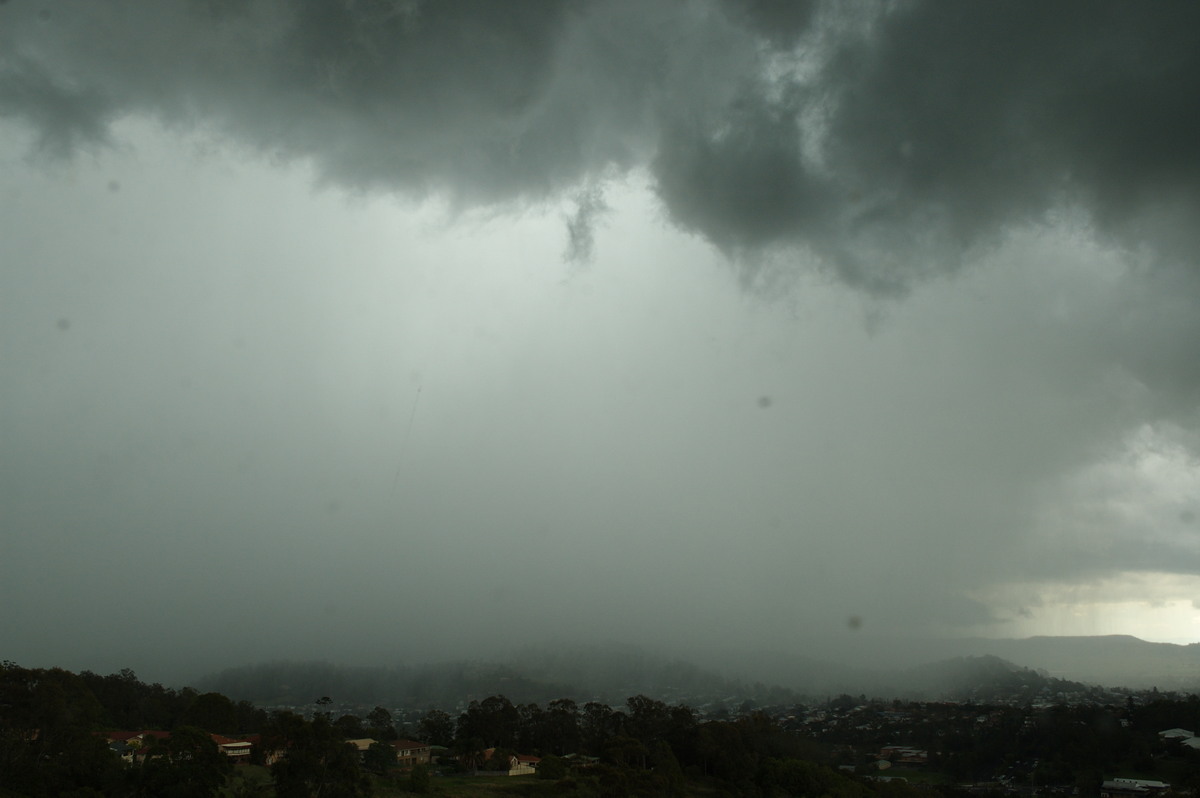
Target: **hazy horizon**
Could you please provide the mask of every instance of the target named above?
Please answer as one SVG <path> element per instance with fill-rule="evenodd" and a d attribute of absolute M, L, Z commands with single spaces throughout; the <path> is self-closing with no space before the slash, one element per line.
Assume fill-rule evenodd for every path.
<path fill-rule="evenodd" d="M 604 638 L 680 653 L 709 648 L 805 652 L 816 641 L 1122 634 L 1173 644 L 1200 641 L 1200 76 L 1200 6 L 1190 3 L 901 3 L 851 7 L 834 2 L 335 2 L 183 0 L 147 4 L 0 2 L 0 619 L 0 660 L 105 672 L 128 666 L 152 679 L 268 660 L 427 661 L 496 653 L 528 641 Z"/>

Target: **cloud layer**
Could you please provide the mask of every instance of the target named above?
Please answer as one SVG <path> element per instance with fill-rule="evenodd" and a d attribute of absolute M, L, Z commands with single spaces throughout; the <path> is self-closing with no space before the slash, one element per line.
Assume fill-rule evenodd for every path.
<path fill-rule="evenodd" d="M 1042 222 L 1056 209 L 1080 210 L 1101 231 L 1131 246 L 1147 243 L 1186 258 L 1195 240 L 1171 240 L 1160 227 L 1197 213 L 1200 113 L 1189 100 L 1200 91 L 1199 11 L 1189 2 L 1161 3 L 1149 9 L 1122 3 L 999 3 L 980 8 L 938 1 L 854 9 L 803 3 L 524 3 L 512 8 L 486 3 L 359 2 L 230 4 L 197 0 L 137 8 L 123 3 L 7 4 L 0 106 L 37 127 L 40 148 L 55 155 L 107 141 L 110 122 L 132 112 L 152 112 L 174 123 L 215 126 L 276 157 L 313 159 L 326 179 L 350 185 L 411 193 L 444 192 L 467 204 L 538 200 L 649 163 L 669 215 L 726 250 L 751 253 L 777 245 L 809 247 L 843 278 L 874 291 L 898 291 L 930 273 L 958 268 L 971 247 L 987 246 L 1011 226 Z"/>
<path fill-rule="evenodd" d="M 0 109 L 9 143 L 23 130 L 30 150 L 5 155 L 19 182 L 6 197 L 7 361 L 17 365 L 7 404 L 8 509 L 10 584 L 61 556 L 55 580 L 96 594 L 127 562 L 162 605 L 188 618 L 207 600 L 228 615 L 248 601 L 277 620 L 268 636 L 250 619 L 231 624 L 231 648 L 294 652 L 315 617 L 323 647 L 389 622 L 388 606 L 424 601 L 477 641 L 505 638 L 476 617 L 488 605 L 562 629 L 696 646 L 700 616 L 731 642 L 844 630 L 845 617 L 864 616 L 864 630 L 1004 632 L 1074 586 L 1173 574 L 1173 591 L 1200 573 L 1195 484 L 1200 376 L 1200 107 L 1200 11 L 1194 3 L 994 3 L 586 2 L 60 2 L 52 6 L 13 0 L 0 5 Z M 56 619 L 81 611 L 77 594 L 58 593 L 45 608 Z M 375 222 L 380 197 L 406 201 L 404 221 Z M 311 191 L 311 182 L 357 197 L 357 215 Z M 420 633 L 451 648 L 456 636 L 427 618 Z M 254 564 L 270 560 L 295 581 L 259 578 Z M 506 577 L 534 563 L 540 584 Z M 206 568 L 231 587 L 215 598 Z M 171 614 L 147 623 L 168 636 Z"/>

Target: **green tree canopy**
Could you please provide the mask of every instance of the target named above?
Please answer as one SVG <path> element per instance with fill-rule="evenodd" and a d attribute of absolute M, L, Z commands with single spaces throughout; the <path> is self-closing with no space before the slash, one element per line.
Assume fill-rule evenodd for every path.
<path fill-rule="evenodd" d="M 431 709 L 420 720 L 418 726 L 418 733 L 423 741 L 428 742 L 434 745 L 449 746 L 453 743 L 455 736 L 455 726 L 454 721 L 449 714 L 441 710 Z"/>
<path fill-rule="evenodd" d="M 363 766 L 378 774 L 384 774 L 397 765 L 397 750 L 387 742 L 374 741 L 363 754 Z"/>
<path fill-rule="evenodd" d="M 310 722 L 288 720 L 286 731 L 287 754 L 271 768 L 278 798 L 309 798 L 315 795 L 335 795 L 347 798 L 370 795 L 370 784 L 362 774 L 358 752 L 353 746 L 346 743 L 336 729 L 322 713 Z"/>

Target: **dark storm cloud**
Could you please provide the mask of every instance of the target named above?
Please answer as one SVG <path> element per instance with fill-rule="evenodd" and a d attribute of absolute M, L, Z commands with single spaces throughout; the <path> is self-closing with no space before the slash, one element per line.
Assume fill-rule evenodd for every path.
<path fill-rule="evenodd" d="M 1135 375 L 1162 393 L 1162 411 L 1185 414 L 1199 396 L 1196 247 L 1200 189 L 1200 6 L 1194 3 L 907 2 L 873 6 L 778 2 L 424 2 L 263 0 L 245 3 L 194 0 L 145 4 L 57 2 L 51 15 L 33 3 L 13 2 L 0 7 L 0 113 L 24 119 L 36 132 L 35 147 L 52 157 L 118 140 L 112 124 L 127 115 L 151 114 L 172 125 L 215 129 L 275 160 L 308 159 L 324 181 L 418 196 L 443 195 L 455 206 L 514 205 L 576 198 L 576 210 L 567 220 L 567 259 L 586 260 L 606 179 L 644 168 L 669 220 L 699 234 L 751 272 L 759 262 L 819 264 L 846 283 L 875 295 L 894 295 L 991 252 L 1015 230 L 1063 222 L 1129 252 L 1123 285 L 1075 323 L 1098 343 L 1084 356 Z"/>
<path fill-rule="evenodd" d="M 41 153 L 58 158 L 66 157 L 83 147 L 106 144 L 110 105 L 99 91 L 93 88 L 75 86 L 58 81 L 42 65 L 17 59 L 9 63 L 0 77 L 0 114 L 20 116 L 29 120 L 39 132 L 36 147 Z"/>
<path fill-rule="evenodd" d="M 518 194 L 553 181 L 556 160 L 532 147 L 539 133 L 524 126 L 538 116 L 538 106 L 552 80 L 555 50 L 569 5 L 540 1 L 515 4 L 475 3 L 295 3 L 290 26 L 278 42 L 266 86 L 272 94 L 296 100 L 298 121 L 316 121 L 312 115 L 329 116 L 351 136 L 345 146 L 328 148 L 329 141 L 292 141 L 292 145 L 311 150 L 334 176 L 359 184 L 392 183 L 410 186 L 460 187 L 467 184 L 487 198 Z M 256 136 L 270 135 L 269 130 L 259 129 Z"/>
<path fill-rule="evenodd" d="M 869 10 L 801 3 L 469 2 L 360 2 L 163 3 L 137 10 L 111 2 L 63 4 L 47 19 L 22 3 L 7 5 L 0 107 L 37 127 L 42 148 L 55 154 L 105 138 L 108 122 L 126 112 L 149 111 L 170 120 L 215 124 L 275 156 L 312 158 L 329 181 L 411 193 L 444 192 L 462 204 L 552 197 L 603 175 L 650 163 L 669 217 L 731 253 L 800 246 L 849 282 L 876 293 L 900 292 L 929 273 L 958 269 L 970 248 L 989 245 L 1011 226 L 1037 222 L 1056 207 L 1082 208 L 1103 231 L 1127 242 L 1156 235 L 1155 214 L 1200 208 L 1200 8 L 1192 3 L 905 3 Z M 1190 235 L 1173 244 L 1177 255 L 1195 243 Z M 789 69 L 784 55 L 805 63 Z"/>
<path fill-rule="evenodd" d="M 801 238 L 805 228 L 817 221 L 824 203 L 822 194 L 812 185 L 816 180 L 803 165 L 800 150 L 800 134 L 795 110 L 768 101 L 758 91 L 747 91 L 729 108 L 721 126 L 714 130 L 688 125 L 671 125 L 663 135 L 654 167 L 660 190 L 677 222 L 702 232 L 724 248 L 733 249 L 758 246 L 766 242 Z"/>
<path fill-rule="evenodd" d="M 911 3 L 860 28 L 849 24 L 836 39 L 816 37 L 814 46 L 829 48 L 817 77 L 771 100 L 764 83 L 752 84 L 751 99 L 730 106 L 718 129 L 693 128 L 684 136 L 665 137 L 659 152 L 660 189 L 675 219 L 722 244 L 748 246 L 804 242 L 815 248 L 845 280 L 876 292 L 901 290 L 927 273 L 958 269 L 972 247 L 992 244 L 1013 226 L 1039 222 L 1055 208 L 1083 208 L 1100 229 L 1125 243 L 1141 242 L 1158 232 L 1151 223 L 1155 214 L 1183 205 L 1192 216 L 1200 209 L 1200 112 L 1190 98 L 1200 95 L 1200 10 L 1193 4 L 1165 4 Z M 816 152 L 806 160 L 800 144 L 804 119 L 813 119 L 821 134 Z M 1168 254 L 1181 255 L 1194 240 Z"/>
<path fill-rule="evenodd" d="M 823 81 L 837 103 L 828 128 L 827 150 L 830 166 L 846 189 L 863 191 L 863 210 L 855 214 L 853 223 L 867 229 L 935 221 L 939 238 L 956 248 L 993 235 L 1007 224 L 1040 220 L 1046 211 L 1059 204 L 1079 204 L 1107 231 L 1134 233 L 1127 225 L 1162 201 L 1187 203 L 1194 213 L 1200 199 L 1200 109 L 1187 99 L 1200 94 L 1200 7 L 1185 3 L 1146 6 L 1118 3 L 1056 4 L 1022 3 L 960 4 L 919 4 L 884 18 L 870 36 L 839 49 L 826 68 Z"/>
<path fill-rule="evenodd" d="M 733 15 L 744 14 L 744 20 L 758 33 L 780 47 L 793 45 L 808 28 L 812 21 L 818 4 L 812 0 L 745 0 L 734 5 L 729 11 Z"/>

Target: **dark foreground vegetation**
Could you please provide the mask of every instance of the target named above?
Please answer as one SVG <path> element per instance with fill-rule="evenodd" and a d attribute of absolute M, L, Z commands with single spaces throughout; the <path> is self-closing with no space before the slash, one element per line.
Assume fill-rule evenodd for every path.
<path fill-rule="evenodd" d="M 409 732 L 440 748 L 430 765 L 397 762 L 396 748 L 384 743 L 399 736 L 388 711 L 380 706 L 363 717 L 332 717 L 330 699 L 318 700 L 312 712 L 269 711 L 221 695 L 144 684 L 130 670 L 106 676 L 53 669 L 24 669 L 6 661 L 0 669 L 0 796 L 177 796 L 181 798 L 403 795 L 423 793 L 458 796 L 817 796 L 833 798 L 961 798 L 969 794 L 1072 794 L 1087 798 L 1099 797 L 1102 780 L 1111 776 L 1172 777 L 1176 793 L 1200 784 L 1200 753 L 1172 748 L 1157 731 L 1200 721 L 1200 699 L 1161 696 L 1143 705 L 1028 707 L 870 702 L 843 695 L 819 708 L 793 707 L 785 715 L 756 711 L 721 719 L 702 719 L 693 709 L 637 695 L 618 710 L 594 701 L 580 706 L 570 699 L 517 706 L 501 695 L 470 703 L 458 716 L 430 709 Z M 921 749 L 920 763 L 879 771 L 878 750 L 899 745 Z M 536 762 L 536 773 L 518 777 L 491 775 L 519 759 Z M 232 740 L 252 742 L 251 753 L 235 765 L 219 743 Z M 113 739 L 140 730 L 136 752 Z M 879 780 L 886 772 L 907 774 L 904 779 Z M 356 747 L 346 741 L 351 737 L 372 739 Z"/>

